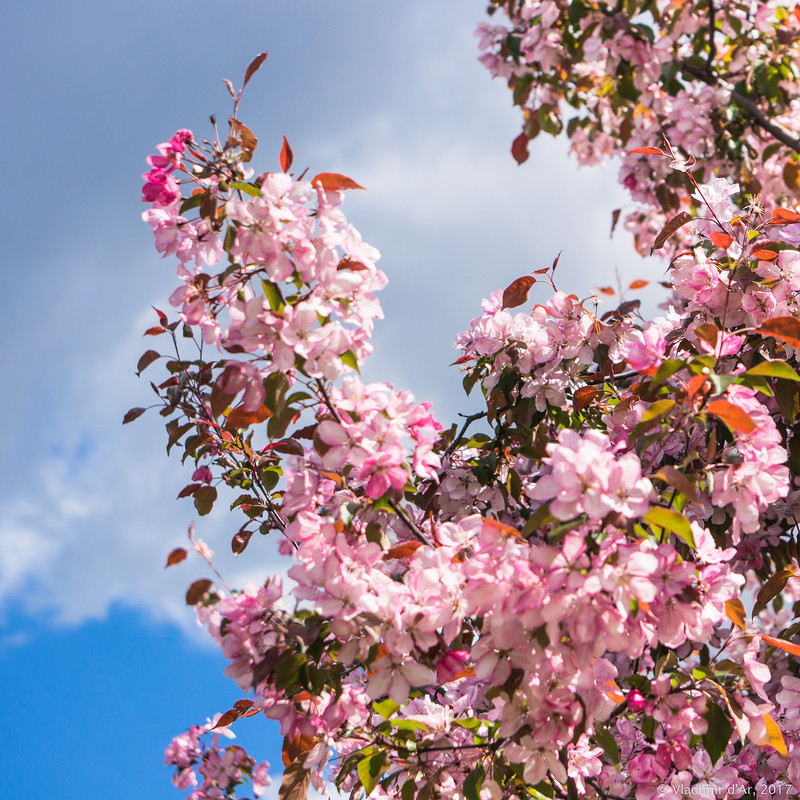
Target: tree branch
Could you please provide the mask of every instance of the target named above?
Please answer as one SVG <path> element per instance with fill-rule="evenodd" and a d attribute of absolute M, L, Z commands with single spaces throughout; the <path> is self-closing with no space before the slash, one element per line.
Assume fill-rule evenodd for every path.
<path fill-rule="evenodd" d="M 800 154 L 800 140 L 785 128 L 771 121 L 757 105 L 749 98 L 736 91 L 731 84 L 707 71 L 690 64 L 684 63 L 680 68 L 695 78 L 711 86 L 718 86 L 728 91 L 732 100 L 743 108 L 748 118 L 756 125 L 761 128 L 782 143 L 794 151 Z"/>

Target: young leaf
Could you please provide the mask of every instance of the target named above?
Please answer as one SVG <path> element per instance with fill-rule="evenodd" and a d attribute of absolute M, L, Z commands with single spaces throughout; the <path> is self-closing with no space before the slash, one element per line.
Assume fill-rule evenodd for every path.
<path fill-rule="evenodd" d="M 746 614 L 742 600 L 735 598 L 725 602 L 726 614 L 731 621 L 741 630 L 745 630 L 746 624 Z"/>
<path fill-rule="evenodd" d="M 751 735 L 750 738 L 757 744 L 763 747 L 768 746 L 772 747 L 786 759 L 787 753 L 787 747 L 784 737 L 780 728 L 773 718 L 768 714 L 764 714 L 763 718 L 764 724 L 764 731 L 763 735 L 757 738 Z"/>
<path fill-rule="evenodd" d="M 186 603 L 191 606 L 196 605 L 202 599 L 209 590 L 213 584 L 213 581 L 209 579 L 200 579 L 191 584 L 186 594 Z"/>
<path fill-rule="evenodd" d="M 645 287 L 649 285 L 649 281 L 641 279 L 633 280 L 629 285 L 629 290 L 637 290 Z"/>
<path fill-rule="evenodd" d="M 788 209 L 777 208 L 779 209 L 773 209 L 770 221 L 771 224 L 791 224 L 800 222 L 800 214 Z"/>
<path fill-rule="evenodd" d="M 800 645 L 788 641 L 784 639 L 769 636 L 765 634 L 761 634 L 762 640 L 768 644 L 781 649 L 796 656 L 800 656 Z"/>
<path fill-rule="evenodd" d="M 599 391 L 596 386 L 584 386 L 575 391 L 573 398 L 573 404 L 575 412 L 581 412 L 591 405 L 591 404 L 598 395 Z"/>
<path fill-rule="evenodd" d="M 726 233 L 715 231 L 710 231 L 708 236 L 713 245 L 718 248 L 724 250 L 728 249 L 734 241 L 733 237 Z"/>
<path fill-rule="evenodd" d="M 674 466 L 668 465 L 658 470 L 652 477 L 660 478 L 675 488 L 690 500 L 696 502 L 698 498 L 695 484 L 682 472 Z"/>
<path fill-rule="evenodd" d="M 516 162 L 520 165 L 529 159 L 528 143 L 529 141 L 527 135 L 523 132 L 516 137 L 512 143 L 511 152 Z"/>
<path fill-rule="evenodd" d="M 151 350 L 147 350 L 140 358 L 137 364 L 137 374 L 140 374 L 148 366 L 161 357 L 157 351 Z"/>
<path fill-rule="evenodd" d="M 308 796 L 311 777 L 311 772 L 305 768 L 304 764 L 306 755 L 302 754 L 295 759 L 286 769 L 284 773 L 278 795 L 279 800 L 306 800 Z"/>
<path fill-rule="evenodd" d="M 668 154 L 658 148 L 654 147 L 647 146 L 645 147 L 641 147 L 630 150 L 627 154 L 646 154 L 653 155 L 668 156 Z"/>
<path fill-rule="evenodd" d="M 682 227 L 693 220 L 692 214 L 683 211 L 668 221 L 656 238 L 651 248 L 650 255 L 656 250 L 660 249 L 673 234 Z"/>
<path fill-rule="evenodd" d="M 771 576 L 762 586 L 758 594 L 752 615 L 754 617 L 758 615 L 769 603 L 773 599 L 782 592 L 790 578 L 795 577 L 794 571 L 790 569 L 782 569 Z"/>
<path fill-rule="evenodd" d="M 166 563 L 165 567 L 169 567 L 173 565 L 177 564 L 183 561 L 187 556 L 187 550 L 184 548 L 174 548 L 169 554 Z"/>
<path fill-rule="evenodd" d="M 338 173 L 319 173 L 311 180 L 312 186 L 316 186 L 321 185 L 324 190 L 329 191 L 339 191 L 351 189 L 359 189 L 364 190 L 364 187 L 358 184 L 350 178 Z"/>
<path fill-rule="evenodd" d="M 756 329 L 756 333 L 781 339 L 791 346 L 796 348 L 800 348 L 800 319 L 789 316 L 771 318 L 765 321 L 760 327 Z"/>
<path fill-rule="evenodd" d="M 529 275 L 520 277 L 511 283 L 504 291 L 502 305 L 503 308 L 514 308 L 520 306 L 526 302 L 531 288 L 536 282 L 536 278 Z"/>
<path fill-rule="evenodd" d="M 203 486 L 194 491 L 194 504 L 198 512 L 202 517 L 210 512 L 217 497 L 217 491 L 215 487 L 209 486 Z"/>
<path fill-rule="evenodd" d="M 144 408 L 138 407 L 129 410 L 125 415 L 123 419 L 123 425 L 128 423 L 136 419 L 144 413 L 148 409 Z"/>
<path fill-rule="evenodd" d="M 707 411 L 720 419 L 730 428 L 732 432 L 748 434 L 755 430 L 757 426 L 755 424 L 747 413 L 737 406 L 724 399 L 717 399 L 709 403 L 707 407 Z"/>
<path fill-rule="evenodd" d="M 245 73 L 243 85 L 242 89 L 244 89 L 252 77 L 262 65 L 268 56 L 268 52 L 262 52 L 255 57 L 248 66 Z"/>
<path fill-rule="evenodd" d="M 244 405 L 239 405 L 228 414 L 226 427 L 230 429 L 239 429 L 246 428 L 252 425 L 260 423 L 272 416 L 272 411 L 265 406 L 253 411 L 247 411 Z"/>
<path fill-rule="evenodd" d="M 294 156 L 293 151 L 285 135 L 283 137 L 283 142 L 280 154 L 280 162 L 281 168 L 284 173 L 287 173 L 292 165 Z"/>
<path fill-rule="evenodd" d="M 694 541 L 690 525 L 686 518 L 677 512 L 670 509 L 659 507 L 655 507 L 650 509 L 643 520 L 660 527 L 667 529 L 685 541 L 692 549 L 696 549 L 696 545 Z"/>

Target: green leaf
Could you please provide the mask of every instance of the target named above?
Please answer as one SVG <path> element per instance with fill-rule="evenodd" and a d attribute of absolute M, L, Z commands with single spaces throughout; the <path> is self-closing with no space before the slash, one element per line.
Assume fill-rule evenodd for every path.
<path fill-rule="evenodd" d="M 787 380 L 800 382 L 800 375 L 787 363 L 783 361 L 773 361 L 771 362 L 765 361 L 753 367 L 746 372 L 747 375 L 762 376 L 779 378 Z"/>
<path fill-rule="evenodd" d="M 276 285 L 271 282 L 262 279 L 262 287 L 266 298 L 272 311 L 277 312 L 281 312 L 285 306 L 283 298 L 279 289 Z"/>
<path fill-rule="evenodd" d="M 644 412 L 641 422 L 647 422 L 654 420 L 663 416 L 671 410 L 676 404 L 676 400 L 664 399 L 656 402 Z"/>
<path fill-rule="evenodd" d="M 262 197 L 263 195 L 262 191 L 257 187 L 248 183 L 236 181 L 229 184 L 230 187 L 236 189 L 254 197 Z"/>
<path fill-rule="evenodd" d="M 775 397 L 782 414 L 789 423 L 792 424 L 800 411 L 800 388 L 792 381 L 779 378 L 776 383 L 775 390 Z"/>
<path fill-rule="evenodd" d="M 654 525 L 667 529 L 685 541 L 692 549 L 696 549 L 696 545 L 694 541 L 693 536 L 689 522 L 680 514 L 670 509 L 660 507 L 653 508 L 645 515 L 644 520 Z"/>
<path fill-rule="evenodd" d="M 485 775 L 485 771 L 483 765 L 479 765 L 472 770 L 466 778 L 463 785 L 462 792 L 466 800 L 480 800 L 480 791 Z"/>
<path fill-rule="evenodd" d="M 193 195 L 183 201 L 179 210 L 179 214 L 182 215 L 187 211 L 193 208 L 200 206 L 203 198 L 203 192 L 198 192 L 198 194 Z"/>
<path fill-rule="evenodd" d="M 388 768 L 386 753 L 383 749 L 365 757 L 358 763 L 357 772 L 365 791 L 366 795 L 369 796 L 378 784 L 381 776 Z"/>
<path fill-rule="evenodd" d="M 549 512 L 549 504 L 545 504 L 537 509 L 531 517 L 527 521 L 524 527 L 522 534 L 524 538 L 529 538 L 537 529 L 558 520 Z"/>
<path fill-rule="evenodd" d="M 339 356 L 343 364 L 349 367 L 359 374 L 360 374 L 360 371 L 357 359 L 355 355 L 352 350 L 349 350 Z"/>
<path fill-rule="evenodd" d="M 615 765 L 619 765 L 620 759 L 620 755 L 618 745 L 613 735 L 604 727 L 598 727 L 594 733 L 594 738 L 597 743 L 604 751 L 608 757 Z"/>
<path fill-rule="evenodd" d="M 707 706 L 707 713 L 705 718 L 709 728 L 702 738 L 704 747 L 710 758 L 712 765 L 716 763 L 725 751 L 733 729 L 724 711 L 715 703 L 708 701 Z"/>

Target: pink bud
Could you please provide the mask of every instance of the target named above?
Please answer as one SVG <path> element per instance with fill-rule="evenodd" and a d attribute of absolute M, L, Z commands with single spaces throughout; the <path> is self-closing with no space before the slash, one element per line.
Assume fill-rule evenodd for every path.
<path fill-rule="evenodd" d="M 456 650 L 450 650 L 436 663 L 436 674 L 439 681 L 445 683 L 454 680 L 464 672 L 464 666 L 467 662 L 470 654 L 466 651 Z"/>
<path fill-rule="evenodd" d="M 638 689 L 633 689 L 627 694 L 628 707 L 632 712 L 637 713 L 643 711 L 646 706 L 646 699 Z"/>

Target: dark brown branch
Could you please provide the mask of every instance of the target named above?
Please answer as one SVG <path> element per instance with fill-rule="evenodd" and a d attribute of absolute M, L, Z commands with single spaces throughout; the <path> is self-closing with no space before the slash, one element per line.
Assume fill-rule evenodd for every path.
<path fill-rule="evenodd" d="M 711 86 L 718 86 L 728 91 L 732 100 L 744 109 L 747 117 L 756 125 L 761 128 L 782 143 L 794 151 L 800 154 L 800 139 L 794 136 L 786 129 L 772 122 L 756 104 L 749 98 L 736 91 L 730 83 L 712 74 L 705 69 L 701 69 L 693 65 L 684 63 L 680 68 L 695 78 Z"/>

